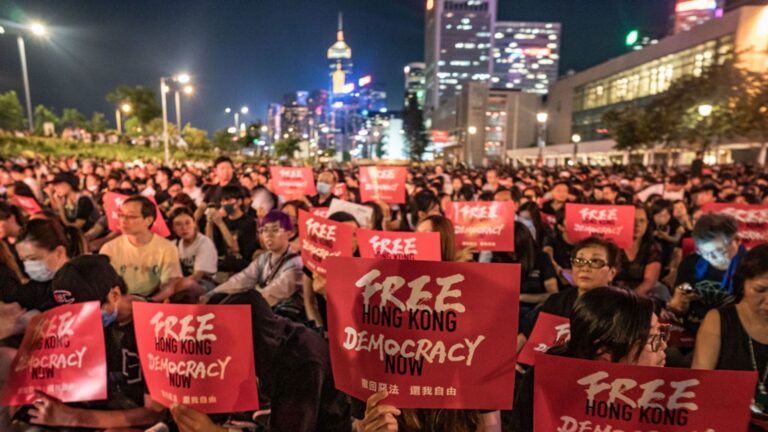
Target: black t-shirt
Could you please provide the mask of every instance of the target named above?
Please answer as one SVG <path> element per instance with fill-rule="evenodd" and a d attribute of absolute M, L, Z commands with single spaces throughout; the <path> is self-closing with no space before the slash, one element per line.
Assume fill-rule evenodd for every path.
<path fill-rule="evenodd" d="M 93 202 L 92 199 L 84 195 L 78 197 L 74 208 L 65 208 L 65 215 L 68 222 L 73 223 L 79 220 L 86 220 L 85 224 L 79 229 L 84 233 L 91 229 L 98 220 L 100 215 Z"/>
<path fill-rule="evenodd" d="M 135 408 L 144 406 L 144 396 L 147 392 L 138 352 L 133 322 L 123 325 L 114 322 L 104 329 L 107 366 L 108 400 L 95 402 L 91 409 L 106 409 L 111 410 Z"/>
<path fill-rule="evenodd" d="M 661 262 L 661 249 L 655 241 L 648 242 L 644 241 L 634 261 L 630 261 L 625 250 L 622 249 L 620 254 L 621 262 L 621 271 L 616 277 L 614 282 L 621 287 L 633 290 L 644 280 L 645 269 L 648 264 L 655 262 Z"/>
<path fill-rule="evenodd" d="M 257 248 L 256 223 L 254 219 L 245 214 L 239 218 L 232 220 L 227 217 L 223 220 L 232 235 L 236 236 L 239 249 L 239 259 L 227 259 L 219 265 L 219 270 L 230 272 L 238 272 L 245 268 L 251 261 L 253 255 Z M 213 233 L 213 240 L 216 247 L 219 258 L 221 259 L 229 255 L 227 245 L 218 227 L 214 226 Z"/>
<path fill-rule="evenodd" d="M 699 254 L 693 254 L 683 259 L 679 267 L 677 278 L 675 282 L 675 287 L 687 282 L 701 294 L 701 298 L 690 303 L 689 313 L 684 321 L 684 325 L 687 330 L 695 335 L 702 320 L 709 310 L 731 304 L 736 298 L 721 287 L 726 272 L 715 268 L 707 263 Z"/>
<path fill-rule="evenodd" d="M 559 209 L 563 209 L 565 205 L 565 204 L 561 203 L 561 206 L 557 209 L 554 208 L 553 205 L 554 200 L 548 200 L 543 204 L 541 208 L 541 212 L 550 215 L 555 215 Z"/>
<path fill-rule="evenodd" d="M 41 282 L 31 280 L 25 284 L 20 284 L 11 271 L 5 266 L 0 266 L 0 300 L 6 303 L 11 303 L 16 302 L 25 309 L 30 310 L 35 309 L 41 311 L 46 311 L 58 305 L 54 299 L 54 295 L 51 281 Z"/>
<path fill-rule="evenodd" d="M 331 205 L 331 201 L 335 198 L 337 198 L 332 194 L 330 194 L 326 199 L 321 201 L 320 195 L 318 193 L 317 195 L 310 197 L 309 200 L 313 208 L 314 207 L 328 207 Z"/>
<path fill-rule="evenodd" d="M 528 338 L 533 330 L 539 313 L 543 312 L 558 316 L 570 318 L 573 308 L 578 297 L 578 289 L 572 287 L 551 295 L 539 308 L 530 311 L 533 315 L 532 319 L 526 321 L 530 323 L 527 327 L 520 329 L 520 333 L 522 333 Z"/>

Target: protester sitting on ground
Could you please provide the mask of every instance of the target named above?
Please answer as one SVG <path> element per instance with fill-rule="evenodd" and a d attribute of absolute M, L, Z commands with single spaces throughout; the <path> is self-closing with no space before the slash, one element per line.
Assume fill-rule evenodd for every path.
<path fill-rule="evenodd" d="M 574 286 L 551 295 L 541 306 L 533 311 L 534 316 L 523 321 L 531 324 L 527 328 L 521 327 L 517 340 L 517 349 L 519 353 L 535 327 L 537 314 L 543 312 L 563 317 L 572 317 L 574 305 L 579 297 L 596 288 L 610 286 L 621 268 L 620 250 L 613 242 L 594 237 L 589 237 L 576 244 L 573 249 L 572 256 L 572 277 Z"/>
<path fill-rule="evenodd" d="M 216 180 L 215 184 L 211 185 L 205 190 L 203 200 L 205 206 L 219 206 L 222 192 L 224 187 L 229 186 L 240 186 L 235 175 L 235 168 L 231 159 L 226 156 L 220 156 L 213 162 L 213 172 Z"/>
<path fill-rule="evenodd" d="M 224 272 L 235 273 L 243 270 L 252 262 L 254 252 L 258 249 L 256 220 L 245 213 L 243 206 L 243 193 L 241 187 L 229 185 L 224 187 L 219 195 L 221 206 L 219 209 L 214 206 L 208 207 L 206 215 L 205 235 L 213 240 L 217 250 L 219 259 L 218 270 Z"/>
<path fill-rule="evenodd" d="M 260 409 L 271 409 L 268 421 L 263 430 L 279 432 L 349 432 L 351 428 L 348 403 L 344 394 L 336 390 L 332 374 L 328 346 L 321 336 L 302 325 L 290 321 L 273 313 L 262 295 L 252 289 L 231 294 L 221 299 L 220 304 L 245 304 L 251 306 L 253 347 L 260 399 L 269 402 Z M 226 429 L 213 427 L 215 423 L 224 423 L 186 406 L 176 405 L 171 410 L 175 421 L 182 431 L 226 431 Z M 228 417 L 224 415 L 215 418 Z"/>
<path fill-rule="evenodd" d="M 27 219 L 25 215 L 19 207 L 10 204 L 6 201 L 0 199 L 0 240 L 9 248 L 15 259 L 19 267 L 23 269 L 23 264 L 16 251 L 14 246 L 20 234 L 27 223 Z"/>
<path fill-rule="evenodd" d="M 571 240 L 565 226 L 565 209 L 560 209 L 555 216 L 555 225 L 552 233 L 544 238 L 542 250 L 549 256 L 558 278 L 559 290 L 562 290 L 572 285 L 571 281 L 566 277 L 569 273 L 574 246 L 575 242 Z"/>
<path fill-rule="evenodd" d="M 148 198 L 141 196 L 132 196 L 124 201 L 119 211 L 119 220 L 121 235 L 105 244 L 101 249 L 100 253 L 109 257 L 112 265 L 128 286 L 129 293 L 161 301 L 173 294 L 174 287 L 182 275 L 181 267 L 177 249 L 173 243 L 153 233 L 150 229 L 155 222 L 156 207 Z"/>
<path fill-rule="evenodd" d="M 682 237 L 685 233 L 685 228 L 681 226 L 677 219 L 672 217 L 672 203 L 664 199 L 660 199 L 653 203 L 649 208 L 649 212 L 652 217 L 654 229 L 653 234 L 655 239 L 660 248 L 660 260 L 662 264 L 662 268 L 660 277 L 662 280 L 668 276 L 670 272 L 670 267 L 677 245 Z"/>
<path fill-rule="evenodd" d="M 641 205 L 636 205 L 635 210 L 633 242 L 630 247 L 622 250 L 620 256 L 622 261 L 621 270 L 615 277 L 615 284 L 620 287 L 637 291 L 641 295 L 649 295 L 665 302 L 670 297 L 667 288 L 658 283 L 661 270 L 661 250 L 654 238 L 655 228 L 647 210 Z"/>
<path fill-rule="evenodd" d="M 264 297 L 267 302 L 278 314 L 290 317 L 295 320 L 300 320 L 304 315 L 304 303 L 302 299 L 302 271 L 303 263 L 299 252 L 295 251 L 290 247 L 289 236 L 293 229 L 289 216 L 278 210 L 273 210 L 262 219 L 260 226 L 260 233 L 265 251 L 245 269 L 231 277 L 224 283 L 218 286 L 209 293 L 209 297 L 216 294 L 229 294 L 244 290 L 256 290 Z"/>
<path fill-rule="evenodd" d="M 669 337 L 669 326 L 659 323 L 653 304 L 650 300 L 631 291 L 613 287 L 599 287 L 584 293 L 576 302 L 570 315 L 570 340 L 563 346 L 558 346 L 550 349 L 549 354 L 572 358 L 602 361 L 642 366 L 663 367 L 665 363 L 665 351 Z M 525 374 L 516 392 L 512 422 L 514 432 L 534 432 L 534 414 L 533 400 L 535 366 Z"/>
<path fill-rule="evenodd" d="M 214 279 L 217 272 L 217 266 L 218 260 L 216 248 L 212 240 L 198 231 L 192 211 L 188 208 L 182 207 L 173 211 L 170 216 L 170 224 L 177 239 L 175 241 L 178 252 L 183 277 L 192 282 L 199 284 L 207 291 L 216 286 Z"/>
<path fill-rule="evenodd" d="M 559 210 L 564 209 L 566 203 L 568 199 L 569 191 L 569 184 L 564 181 L 557 181 L 552 187 L 549 193 L 550 199 L 542 204 L 542 213 L 551 215 L 555 215 Z"/>
<path fill-rule="evenodd" d="M 333 172 L 329 170 L 327 170 L 320 173 L 317 177 L 316 188 L 317 194 L 309 199 L 310 204 L 314 207 L 329 207 L 333 198 L 334 200 L 333 190 L 336 184 L 336 178 Z"/>
<path fill-rule="evenodd" d="M 758 382 L 752 406 L 754 418 L 750 431 L 759 431 L 768 426 L 768 392 L 766 388 L 766 377 L 768 373 L 768 304 L 765 297 L 768 292 L 768 245 L 764 244 L 749 250 L 741 259 L 733 280 L 736 303 L 709 311 L 702 322 L 697 335 L 692 368 L 699 369 L 740 370 L 756 372 Z"/>
<path fill-rule="evenodd" d="M 734 302 L 734 275 L 741 259 L 746 251 L 737 238 L 738 222 L 730 215 L 709 213 L 701 216 L 694 226 L 693 237 L 696 245 L 697 253 L 686 257 L 680 265 L 675 284 L 676 288 L 667 308 L 681 320 L 686 329 L 692 334 L 696 334 L 699 324 L 708 311 Z"/>
<path fill-rule="evenodd" d="M 57 298 L 58 302 L 66 304 L 98 301 L 101 305 L 102 323 L 104 327 L 107 371 L 107 399 L 100 401 L 83 402 L 75 404 L 64 404 L 38 390 L 37 399 L 29 410 L 20 410 L 18 417 L 23 417 L 26 412 L 30 418 L 18 420 L 21 427 L 33 425 L 56 426 L 68 431 L 79 428 L 108 429 L 147 427 L 152 425 L 162 418 L 164 407 L 153 401 L 145 391 L 145 386 L 139 364 L 132 318 L 131 298 L 127 293 L 127 286 L 110 265 L 106 257 L 98 255 L 75 257 L 58 272 L 53 282 L 53 289 L 60 294 Z"/>
<path fill-rule="evenodd" d="M 455 233 L 453 224 L 451 220 L 441 215 L 431 215 L 424 218 L 416 227 L 415 232 L 436 232 L 440 234 L 441 261 L 461 261 L 465 262 L 471 260 L 471 253 L 469 249 L 463 249 L 457 252 L 457 247 L 455 239 Z"/>
<path fill-rule="evenodd" d="M 78 179 L 74 174 L 68 173 L 61 173 L 56 175 L 51 183 L 54 187 L 54 192 L 50 197 L 52 209 L 56 211 L 62 222 L 66 225 L 73 226 L 80 229 L 84 233 L 91 229 L 98 220 L 100 216 L 97 208 L 91 198 L 83 194 L 79 193 L 78 183 Z"/>

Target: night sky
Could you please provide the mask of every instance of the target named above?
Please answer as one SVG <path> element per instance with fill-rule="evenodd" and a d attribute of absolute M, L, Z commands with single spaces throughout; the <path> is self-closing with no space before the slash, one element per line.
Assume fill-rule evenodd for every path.
<path fill-rule="evenodd" d="M 182 101 L 182 120 L 212 131 L 229 125 L 232 119 L 223 113 L 225 107 L 247 105 L 251 108 L 250 120 L 265 117 L 268 102 L 282 102 L 284 92 L 328 88 L 326 51 L 335 39 L 338 10 L 344 13 L 345 38 L 352 49 L 356 78 L 369 73 L 387 88 L 389 109 L 401 109 L 403 89 L 403 67 L 409 62 L 423 60 L 424 32 L 424 0 L 76 0 L 0 0 L 0 26 L 37 18 L 51 25 L 52 34 L 48 42 L 26 38 L 33 105 L 43 104 L 57 108 L 75 107 L 89 115 L 95 110 L 103 111 L 114 122 L 114 110 L 104 96 L 118 84 L 147 85 L 158 91 L 160 76 L 186 71 L 193 75 L 197 94 Z M 667 26 L 671 0 L 499 0 L 499 20 L 560 21 L 563 25 L 560 71 L 582 70 L 624 52 L 623 37 L 631 27 L 661 33 Z M 0 93 L 13 88 L 23 98 L 20 61 L 14 36 L 0 35 Z M 175 118 L 171 109 L 169 119 Z"/>

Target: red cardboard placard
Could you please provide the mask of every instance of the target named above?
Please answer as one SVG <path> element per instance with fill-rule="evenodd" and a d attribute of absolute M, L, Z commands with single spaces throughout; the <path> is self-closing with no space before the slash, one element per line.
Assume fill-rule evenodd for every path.
<path fill-rule="evenodd" d="M 362 229 L 357 229 L 357 236 L 358 244 L 361 258 L 378 258 L 408 260 L 441 261 L 441 253 L 440 234 L 435 232 L 419 233 L 409 232 L 378 231 Z"/>
<path fill-rule="evenodd" d="M 570 319 L 566 317 L 562 317 L 544 312 L 540 312 L 537 316 L 534 328 L 522 349 L 518 355 L 518 362 L 527 365 L 535 365 L 536 352 L 546 352 L 550 347 L 567 342 L 570 337 Z"/>
<path fill-rule="evenodd" d="M 272 166 L 270 170 L 275 195 L 284 196 L 307 195 L 311 196 L 316 194 L 313 171 L 311 167 L 294 167 Z"/>
<path fill-rule="evenodd" d="M 457 247 L 471 247 L 481 251 L 514 251 L 514 235 L 515 207 L 513 202 L 483 201 L 475 201 L 473 202 L 453 202 L 446 210 L 446 216 L 452 220 L 456 236 Z"/>
<path fill-rule="evenodd" d="M 376 201 L 382 201 L 392 204 L 404 204 L 406 192 L 405 187 L 407 172 L 405 167 L 371 166 L 360 167 L 359 179 L 361 198 L 361 202 Z"/>
<path fill-rule="evenodd" d="M 737 236 L 746 247 L 750 248 L 762 243 L 768 242 L 768 206 L 726 203 L 710 203 L 702 206 L 702 213 L 720 213 L 732 216 L 738 221 L 739 225 Z"/>
<path fill-rule="evenodd" d="M 314 208 L 310 208 L 309 212 L 310 214 L 324 218 L 327 218 L 329 214 L 329 207 L 312 207 Z"/>
<path fill-rule="evenodd" d="M 756 386 L 756 373 L 739 371 L 712 371 L 640 366 L 568 358 L 540 353 L 536 359 L 534 401 L 534 431 L 539 432 L 589 430 L 646 432 L 657 431 L 671 432 L 746 431 L 750 415 L 749 406 Z"/>
<path fill-rule="evenodd" d="M 199 411 L 207 413 L 238 412 L 258 409 L 258 396 L 252 339 L 251 310 L 249 305 L 186 305 L 133 302 L 133 314 L 139 355 L 147 386 L 153 399 L 167 407 L 175 403 L 187 405 Z"/>
<path fill-rule="evenodd" d="M 107 192 L 103 197 L 103 204 L 108 223 L 108 228 L 114 232 L 120 232 L 119 217 L 118 218 L 119 210 L 123 203 L 129 196 L 112 192 Z M 164 238 L 170 237 L 170 231 L 166 223 L 162 213 L 156 203 L 154 195 L 147 198 L 155 204 L 156 212 L 155 221 L 151 228 L 152 232 Z"/>
<path fill-rule="evenodd" d="M 386 403 L 402 408 L 498 409 L 511 409 L 514 391 L 515 351 L 518 318 L 516 313 L 519 301 L 520 266 L 516 264 L 491 264 L 413 261 L 355 258 L 332 258 L 327 261 L 328 273 L 327 280 L 329 339 L 334 378 L 338 389 L 364 401 L 374 392 L 385 388 L 390 392 Z"/>
<path fill-rule="evenodd" d="M 30 321 L 19 349 L 11 365 L 7 382 L 3 388 L 0 405 L 17 405 L 30 404 L 37 398 L 34 391 L 38 390 L 63 402 L 77 402 L 107 399 L 107 371 L 104 335 L 99 302 L 87 302 L 59 306 L 37 315 Z"/>
<path fill-rule="evenodd" d="M 606 205 L 586 204 L 566 203 L 565 216 L 566 231 L 570 241 L 576 242 L 592 236 L 600 237 L 614 242 L 621 248 L 628 248 L 632 246 L 634 229 L 635 210 L 634 206 L 626 205 Z"/>
<path fill-rule="evenodd" d="M 348 224 L 338 222 L 310 214 L 300 209 L 299 214 L 299 234 L 301 246 L 301 254 L 304 264 L 315 274 L 326 275 L 325 258 L 333 256 L 351 257 L 353 253 L 353 237 L 356 229 Z"/>
<path fill-rule="evenodd" d="M 15 195 L 11 202 L 17 205 L 29 215 L 33 215 L 38 213 L 42 211 L 41 207 L 34 198 L 19 195 Z"/>

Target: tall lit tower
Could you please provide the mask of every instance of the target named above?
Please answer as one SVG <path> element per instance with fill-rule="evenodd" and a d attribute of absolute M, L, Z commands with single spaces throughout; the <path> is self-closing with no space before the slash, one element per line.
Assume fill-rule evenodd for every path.
<path fill-rule="evenodd" d="M 334 94 L 338 94 L 343 93 L 343 89 L 346 79 L 352 72 L 352 51 L 348 44 L 344 41 L 342 13 L 339 13 L 338 22 L 338 27 L 336 41 L 327 51 L 327 55 L 332 83 L 332 90 Z"/>

